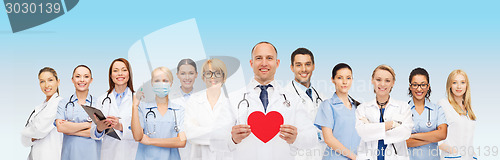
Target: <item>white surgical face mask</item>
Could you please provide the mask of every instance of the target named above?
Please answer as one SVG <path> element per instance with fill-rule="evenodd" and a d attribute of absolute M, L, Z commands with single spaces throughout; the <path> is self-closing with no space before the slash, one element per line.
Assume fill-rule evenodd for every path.
<path fill-rule="evenodd" d="M 170 91 L 170 83 L 160 82 L 155 82 L 157 83 L 153 83 L 153 90 L 154 92 L 158 97 L 163 98 L 167 96 Z"/>

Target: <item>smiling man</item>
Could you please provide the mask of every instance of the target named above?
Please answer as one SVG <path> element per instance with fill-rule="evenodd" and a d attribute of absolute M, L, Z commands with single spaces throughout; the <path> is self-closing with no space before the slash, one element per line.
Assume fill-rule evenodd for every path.
<path fill-rule="evenodd" d="M 304 107 L 307 112 L 307 118 L 311 124 L 313 124 L 319 105 L 323 101 L 324 96 L 317 91 L 311 84 L 311 80 L 312 74 L 315 68 L 314 57 L 313 53 L 309 50 L 305 48 L 297 48 L 291 55 L 291 64 L 290 66 L 291 70 L 294 74 L 294 80 L 291 80 L 286 87 L 287 92 L 290 93 L 292 99 L 298 99 L 300 107 Z M 318 141 L 320 143 L 316 143 L 315 147 L 311 149 L 302 150 L 298 150 L 295 157 L 296 160 L 318 160 L 322 159 L 324 150 L 326 147 L 326 145 L 322 139 L 321 130 L 317 128 L 313 129 L 317 133 Z"/>
<path fill-rule="evenodd" d="M 277 68 L 279 67 L 280 61 L 277 56 L 277 50 L 270 42 L 260 42 L 253 47 L 250 63 L 254 73 L 254 77 L 247 86 L 239 91 L 238 93 L 229 95 L 234 111 L 235 124 L 232 129 L 229 145 L 230 149 L 235 150 L 235 155 L 234 159 L 241 160 L 292 160 L 297 149 L 304 149 L 312 147 L 317 139 L 314 125 L 307 117 L 307 113 L 305 109 L 299 105 L 300 103 L 297 99 L 293 99 L 291 94 L 279 85 L 274 78 Z M 261 118 L 256 118 L 252 115 L 262 115 Z M 252 123 L 256 121 L 264 122 L 262 123 Z"/>

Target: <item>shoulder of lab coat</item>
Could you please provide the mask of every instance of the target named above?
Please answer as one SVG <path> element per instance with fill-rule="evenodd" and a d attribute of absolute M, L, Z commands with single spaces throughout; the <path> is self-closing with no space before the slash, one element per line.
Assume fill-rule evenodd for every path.
<path fill-rule="evenodd" d="M 63 99 L 56 93 L 48 100 L 47 105 L 43 110 L 41 108 L 37 109 L 39 107 L 44 104 L 39 105 L 35 110 L 38 110 L 38 113 L 34 113 L 33 116 L 36 115 L 35 119 L 33 119 L 29 125 L 23 129 L 22 133 L 22 142 L 24 146 L 32 146 L 36 141 L 35 142 L 31 142 L 31 138 L 40 139 L 44 138 L 46 136 L 55 128 L 54 123 L 58 108 L 59 102 Z"/>

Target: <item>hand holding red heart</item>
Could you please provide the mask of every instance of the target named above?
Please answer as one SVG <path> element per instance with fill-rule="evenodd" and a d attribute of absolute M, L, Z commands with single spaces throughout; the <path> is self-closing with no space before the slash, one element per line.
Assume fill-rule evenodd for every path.
<path fill-rule="evenodd" d="M 249 136 L 251 132 L 250 127 L 249 125 L 245 125 L 241 124 L 243 125 L 236 125 L 232 127 L 232 132 L 231 130 L 232 138 L 233 142 L 236 144 L 240 143 L 243 139 Z"/>
<path fill-rule="evenodd" d="M 291 125 L 281 125 L 280 128 L 280 133 L 279 137 L 286 141 L 287 143 L 292 144 L 293 144 L 296 139 L 298 133 L 297 132 L 297 128 Z"/>

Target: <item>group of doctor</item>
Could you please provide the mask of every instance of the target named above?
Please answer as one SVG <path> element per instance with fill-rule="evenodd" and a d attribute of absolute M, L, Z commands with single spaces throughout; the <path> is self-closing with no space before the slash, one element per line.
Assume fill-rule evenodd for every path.
<path fill-rule="evenodd" d="M 395 72 L 390 66 L 382 65 L 375 68 L 372 74 L 372 82 L 376 99 L 361 103 L 352 98 L 348 92 L 352 84 L 353 72 L 348 64 L 340 63 L 333 67 L 331 80 L 335 87 L 335 92 L 331 98 L 327 98 L 312 86 L 311 79 L 315 66 L 313 52 L 300 47 L 291 54 L 291 69 L 295 77 L 284 88 L 273 79 L 281 61 L 277 58 L 277 50 L 270 42 L 260 42 L 252 48 L 250 65 L 255 75 L 247 86 L 233 93 L 225 93 L 223 87 L 228 75 L 225 63 L 218 59 L 210 59 L 203 63 L 201 75 L 207 89 L 193 93 L 193 84 L 198 75 L 196 63 L 190 59 L 184 59 L 179 62 L 176 75 L 181 84 L 179 89 L 171 88 L 174 81 L 172 72 L 167 67 L 158 67 L 151 72 L 151 84 L 155 97 L 153 102 L 145 102 L 143 89 L 134 90 L 130 63 L 126 59 L 118 58 L 111 63 L 109 70 L 109 89 L 102 96 L 95 98 L 89 94 L 89 87 L 93 80 L 90 68 L 82 64 L 74 68 L 72 79 L 76 93 L 63 99 L 58 93 L 59 79 L 55 70 L 48 67 L 41 69 L 38 75 L 41 90 L 47 99 L 33 110 L 22 132 L 22 144 L 32 148 L 27 159 L 61 159 L 65 160 L 90 159 L 177 159 L 208 160 L 235 159 L 239 160 L 312 159 L 378 159 L 475 159 L 472 149 L 476 116 L 472 110 L 469 79 L 463 70 L 454 70 L 449 74 L 446 85 L 447 97 L 435 104 L 429 100 L 431 90 L 429 74 L 424 68 L 417 68 L 410 72 L 408 94 L 412 98 L 407 102 L 392 99 L 390 95 L 395 82 Z M 103 120 L 89 116 L 81 106 L 85 105 L 99 109 L 107 117 Z M 274 117 L 276 122 L 266 122 L 272 129 L 263 129 L 260 120 Z M 111 128 L 115 131 L 119 139 L 108 135 Z"/>

